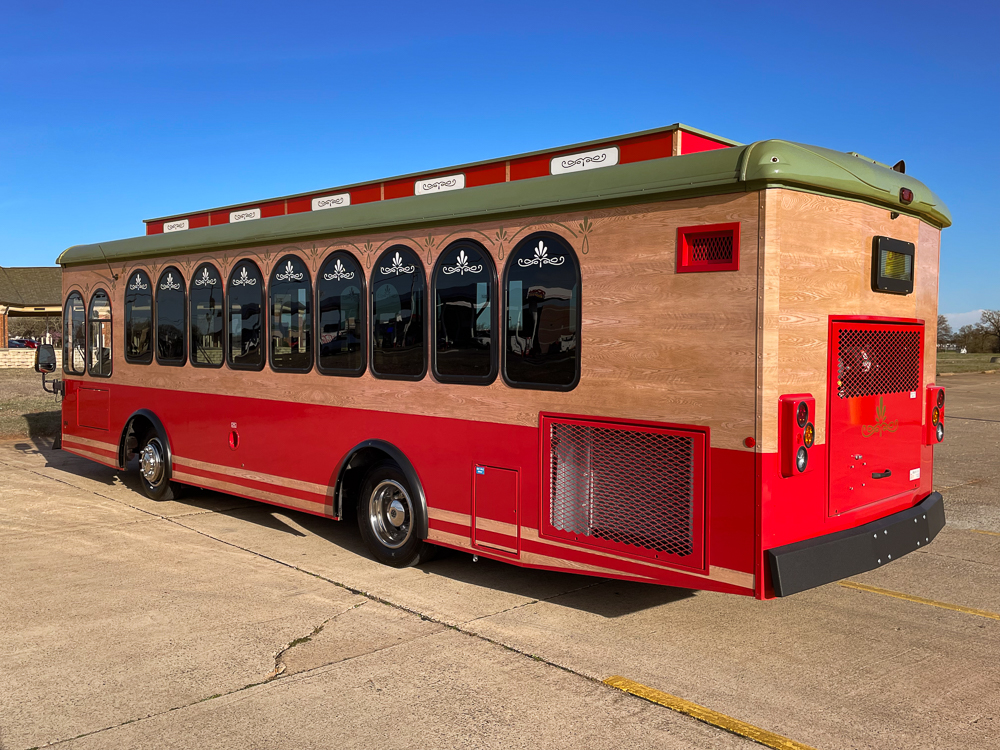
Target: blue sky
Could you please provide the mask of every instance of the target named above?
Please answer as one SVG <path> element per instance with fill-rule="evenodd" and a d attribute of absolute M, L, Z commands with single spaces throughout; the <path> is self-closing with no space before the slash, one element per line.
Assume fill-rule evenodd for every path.
<path fill-rule="evenodd" d="M 145 218 L 288 194 L 646 129 L 679 121 L 741 141 L 782 138 L 865 154 L 888 164 L 905 158 L 908 172 L 927 184 L 949 204 L 955 224 L 943 233 L 940 311 L 947 313 L 1000 307 L 1000 54 L 1000 3 L 846 2 L 798 12 L 792 3 L 545 2 L 335 3 L 123 3 L 2 0 L 0 32 L 0 265 L 47 265 L 68 245 L 139 235 Z"/>

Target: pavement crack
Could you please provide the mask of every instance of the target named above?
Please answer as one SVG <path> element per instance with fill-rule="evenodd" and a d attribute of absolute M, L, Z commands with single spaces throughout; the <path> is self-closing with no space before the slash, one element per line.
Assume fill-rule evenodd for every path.
<path fill-rule="evenodd" d="M 301 644 L 309 642 L 313 638 L 321 633 L 328 624 L 334 621 L 343 615 L 368 603 L 366 600 L 354 604 L 346 609 L 329 618 L 318 625 L 307 635 L 296 638 L 291 641 L 274 655 L 274 670 L 265 677 L 265 681 L 269 681 L 279 677 L 286 671 L 286 666 L 282 659 L 290 651 Z"/>

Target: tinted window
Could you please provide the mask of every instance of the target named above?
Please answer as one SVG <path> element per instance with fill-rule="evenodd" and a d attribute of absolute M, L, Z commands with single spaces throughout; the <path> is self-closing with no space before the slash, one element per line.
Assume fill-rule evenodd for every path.
<path fill-rule="evenodd" d="M 495 297 L 495 274 L 492 261 L 484 249 L 471 241 L 459 241 L 449 246 L 438 260 L 434 277 L 434 374 L 441 382 L 468 382 L 489 383 L 495 378 L 496 347 L 493 320 L 493 301 Z"/>
<path fill-rule="evenodd" d="M 505 378 L 512 386 L 521 387 L 567 390 L 575 386 L 579 376 L 580 274 L 574 251 L 560 238 L 548 232 L 531 236 L 518 245 L 506 265 L 505 358 Z"/>
<path fill-rule="evenodd" d="M 170 266 L 161 273 L 156 286 L 156 326 L 157 330 L 156 349 L 157 363 L 169 365 L 183 365 L 186 355 L 185 344 L 186 312 L 184 280 L 177 268 Z"/>
<path fill-rule="evenodd" d="M 260 370 L 264 364 L 264 349 L 262 345 L 262 314 L 264 307 L 264 285 L 263 278 L 257 266 L 252 261 L 242 260 L 235 265 L 229 279 L 228 290 L 228 365 L 235 369 L 247 369 Z"/>
<path fill-rule="evenodd" d="M 191 285 L 190 293 L 191 361 L 193 365 L 218 367 L 222 365 L 224 351 L 223 286 L 220 274 L 213 265 L 206 263 L 196 269 Z"/>
<path fill-rule="evenodd" d="M 88 314 L 89 324 L 88 371 L 91 376 L 108 377 L 112 374 L 112 348 L 111 307 L 107 293 L 103 290 L 97 290 L 92 297 Z"/>
<path fill-rule="evenodd" d="M 424 339 L 425 282 L 423 268 L 416 254 L 404 246 L 395 246 L 383 253 L 373 269 L 371 282 L 372 326 L 372 373 L 380 377 L 417 380 L 423 377 L 426 370 Z"/>
<path fill-rule="evenodd" d="M 331 374 L 360 375 L 364 369 L 364 276 L 360 266 L 348 252 L 336 251 L 329 256 L 320 271 L 317 283 L 318 331 L 318 363 L 320 371 Z"/>
<path fill-rule="evenodd" d="M 312 335 L 312 297 L 310 276 L 304 264 L 298 257 L 289 255 L 279 261 L 271 273 L 270 294 L 271 364 L 274 369 L 305 372 L 312 367 L 311 339 Z"/>
<path fill-rule="evenodd" d="M 152 360 L 152 304 L 153 298 L 152 285 L 147 274 L 142 271 L 136 271 L 128 278 L 125 293 L 125 357 L 128 362 L 149 364 Z"/>
<path fill-rule="evenodd" d="M 86 330 L 85 309 L 82 297 L 74 291 L 67 299 L 64 315 L 63 356 L 64 371 L 69 374 L 83 374 L 85 370 L 86 354 Z"/>

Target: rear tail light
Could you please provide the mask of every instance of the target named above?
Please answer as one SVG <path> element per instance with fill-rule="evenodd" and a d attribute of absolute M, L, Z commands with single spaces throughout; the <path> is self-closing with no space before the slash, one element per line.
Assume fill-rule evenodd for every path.
<path fill-rule="evenodd" d="M 945 402 L 945 388 L 932 385 L 927 387 L 926 407 L 927 412 L 925 422 L 925 444 L 934 445 L 943 441 L 944 437 Z"/>
<path fill-rule="evenodd" d="M 779 448 L 782 477 L 792 477 L 810 470 L 810 451 L 815 441 L 815 399 L 809 394 L 792 394 L 781 396 L 779 400 Z"/>

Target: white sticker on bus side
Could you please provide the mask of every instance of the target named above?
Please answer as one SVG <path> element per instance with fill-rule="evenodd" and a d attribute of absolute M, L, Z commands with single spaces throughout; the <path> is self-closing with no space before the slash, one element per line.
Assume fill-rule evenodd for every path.
<path fill-rule="evenodd" d="M 909 473 L 909 479 L 912 481 L 919 480 L 921 472 L 920 467 L 915 469 L 911 469 Z"/>
<path fill-rule="evenodd" d="M 418 196 L 428 194 L 461 189 L 465 187 L 465 174 L 455 174 L 446 176 L 416 181 L 414 187 L 414 194 Z"/>
<path fill-rule="evenodd" d="M 260 208 L 254 208 L 235 211 L 230 213 L 230 223 L 234 223 L 244 221 L 255 220 L 261 218 L 261 212 Z"/>
<path fill-rule="evenodd" d="M 555 175 L 610 166 L 617 165 L 619 160 L 619 151 L 617 147 L 613 147 L 555 157 L 550 162 L 550 174 Z"/>
<path fill-rule="evenodd" d="M 342 193 L 340 194 L 325 196 L 312 199 L 311 204 L 312 211 L 324 210 L 339 207 L 350 206 L 350 193 Z"/>

